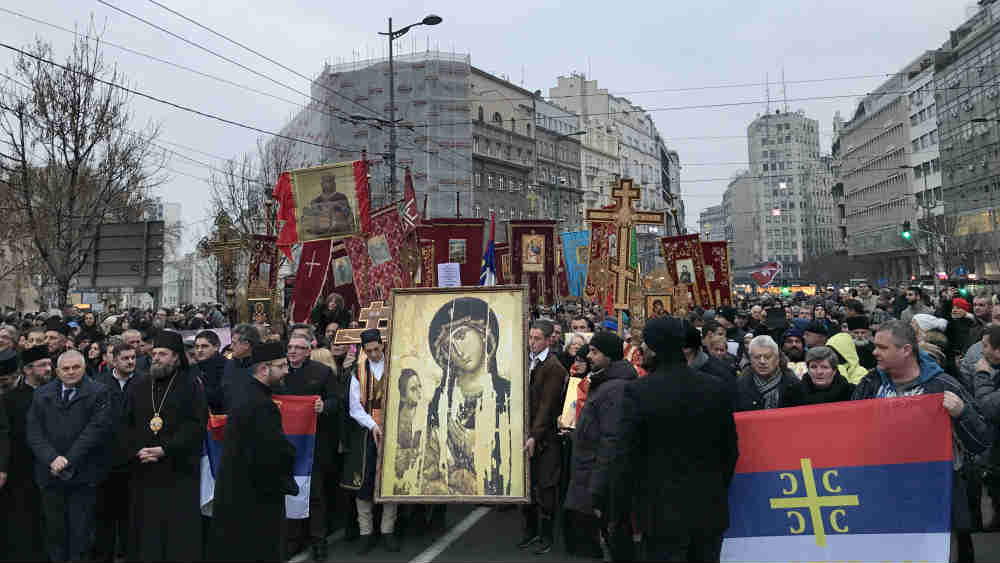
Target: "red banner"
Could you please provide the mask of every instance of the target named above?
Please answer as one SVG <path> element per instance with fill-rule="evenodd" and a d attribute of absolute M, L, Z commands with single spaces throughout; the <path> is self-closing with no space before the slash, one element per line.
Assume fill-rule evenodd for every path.
<path fill-rule="evenodd" d="M 460 273 L 462 285 L 469 286 L 477 285 L 482 265 L 484 245 L 484 231 L 487 219 L 438 218 L 424 221 L 417 228 L 417 233 L 423 246 L 423 241 L 429 241 L 433 244 L 432 263 L 424 266 L 434 272 L 432 279 L 436 278 L 437 264 L 456 263 L 460 264 Z M 425 281 L 421 279 L 421 287 L 434 287 L 423 285 Z M 422 250 L 421 259 L 426 257 Z"/>
<path fill-rule="evenodd" d="M 521 284 L 529 285 L 529 305 L 551 305 L 555 303 L 555 285 L 557 281 L 555 256 L 557 252 L 555 232 L 556 221 L 533 220 L 535 221 L 508 222 L 508 240 L 510 245 L 511 265 L 511 279 L 506 283 Z"/>
<path fill-rule="evenodd" d="M 701 242 L 707 282 L 716 307 L 732 306 L 732 294 L 728 245 L 727 241 L 714 241 L 712 242 Z"/>
<path fill-rule="evenodd" d="M 350 260 L 356 290 L 362 307 L 368 307 L 372 301 L 380 300 L 387 301 L 390 289 L 412 287 L 412 276 L 404 264 L 404 253 L 417 253 L 415 238 L 413 242 L 413 248 L 403 248 L 408 241 L 403 234 L 397 205 L 392 204 L 373 213 L 371 219 L 371 233 L 365 237 L 353 237 L 343 240 Z"/>
<path fill-rule="evenodd" d="M 292 318 L 297 322 L 307 321 L 321 294 L 325 284 L 327 273 L 331 259 L 331 250 L 332 242 L 328 240 L 319 240 L 305 243 L 301 251 L 296 276 L 292 308 Z"/>
<path fill-rule="evenodd" d="M 612 259 L 611 255 L 613 249 L 617 257 L 618 246 L 617 237 L 617 227 L 610 223 L 596 223 L 591 223 L 589 251 L 590 255 L 584 297 L 591 302 L 605 304 L 605 308 L 610 301 L 612 307 L 617 288 L 617 278 L 610 269 Z"/>
<path fill-rule="evenodd" d="M 781 272 L 782 268 L 781 264 L 777 262 L 769 262 L 759 269 L 750 273 L 751 276 L 756 283 L 762 287 L 766 287 L 771 284 L 776 275 Z"/>
<path fill-rule="evenodd" d="M 497 285 L 504 285 L 509 283 L 512 278 L 511 267 L 511 256 L 509 243 L 495 243 L 495 257 L 497 280 Z"/>
<path fill-rule="evenodd" d="M 689 285 L 694 293 L 695 304 L 704 308 L 714 307 L 714 302 L 707 283 L 704 268 L 704 256 L 698 234 L 661 238 L 661 247 L 667 270 L 676 285 Z"/>
<path fill-rule="evenodd" d="M 354 284 L 353 274 L 350 260 L 344 243 L 339 241 L 332 246 L 330 264 L 323 291 L 321 295 L 324 303 L 330 293 L 338 293 L 344 300 L 345 308 L 352 313 L 352 318 L 357 318 L 357 312 L 360 308 L 358 297 Z"/>

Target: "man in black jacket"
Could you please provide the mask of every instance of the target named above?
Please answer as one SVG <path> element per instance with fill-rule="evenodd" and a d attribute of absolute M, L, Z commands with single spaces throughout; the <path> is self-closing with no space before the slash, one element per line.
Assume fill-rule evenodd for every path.
<path fill-rule="evenodd" d="M 206 400 L 212 413 L 221 413 L 225 410 L 221 386 L 225 371 L 225 360 L 219 353 L 221 342 L 217 334 L 211 330 L 203 330 L 195 336 L 195 357 L 205 389 Z"/>
<path fill-rule="evenodd" d="M 122 554 L 127 552 L 129 465 L 132 456 L 126 445 L 121 429 L 127 389 L 137 377 L 136 370 L 136 350 L 126 343 L 118 343 L 112 349 L 112 369 L 99 374 L 95 379 L 107 387 L 110 393 L 112 417 L 113 422 L 109 439 L 108 463 L 110 470 L 98 488 L 98 493 L 96 513 L 98 523 L 94 551 L 95 561 L 113 561 L 116 555 L 116 538 L 121 538 Z"/>
<path fill-rule="evenodd" d="M 687 366 L 682 350 L 688 323 L 677 318 L 657 318 L 648 322 L 644 330 L 644 352 L 651 348 L 655 353 L 655 369 L 647 376 L 631 383 L 625 388 L 617 443 L 608 445 L 612 450 L 610 494 L 616 499 L 611 503 L 610 521 L 621 521 L 634 513 L 646 540 L 648 560 L 691 561 L 720 561 L 723 532 L 729 527 L 728 491 L 738 456 L 737 437 L 731 404 L 725 386 L 713 378 L 707 378 Z M 594 500 L 595 506 L 603 506 L 604 500 L 598 493 Z"/>
<path fill-rule="evenodd" d="M 223 412 L 230 410 L 242 399 L 242 394 L 251 378 L 249 371 L 252 349 L 261 343 L 260 333 L 255 326 L 248 324 L 239 324 L 231 330 L 231 343 L 232 359 L 225 362 L 223 377 L 220 385 L 223 405 Z"/>
<path fill-rule="evenodd" d="M 7 464 L 0 463 L 0 472 L 7 473 L 6 484 L 0 488 L 0 513 L 9 515 L 0 526 L 6 529 L 6 545 L 0 544 L 0 559 L 13 561 L 22 560 L 41 560 L 46 558 L 42 534 L 41 495 L 33 475 L 34 456 L 27 442 L 26 430 L 27 416 L 35 390 L 49 382 L 52 376 L 52 362 L 49 358 L 47 346 L 41 345 L 25 350 L 22 354 L 22 378 L 14 388 L 0 398 L 4 404 L 10 427 L 10 456 Z"/>
<path fill-rule="evenodd" d="M 281 530 L 285 514 L 284 494 L 296 494 L 293 475 L 295 448 L 282 433 L 281 414 L 272 397 L 272 388 L 280 385 L 289 370 L 283 347 L 278 343 L 265 343 L 255 347 L 251 361 L 251 377 L 242 402 L 229 412 L 213 505 L 214 515 L 211 559 L 221 561 L 284 561 Z"/>
<path fill-rule="evenodd" d="M 760 335 L 751 340 L 749 347 L 750 362 L 737 382 L 737 392 L 734 407 L 736 412 L 742 411 L 799 406 L 805 404 L 805 395 L 798 378 L 787 368 L 783 367 L 777 344 L 770 336 Z"/>
<path fill-rule="evenodd" d="M 105 446 L 112 423 L 111 401 L 106 386 L 85 376 L 85 361 L 83 355 L 73 349 L 59 356 L 57 368 L 58 381 L 53 381 L 36 391 L 27 418 L 27 439 L 35 457 L 35 477 L 41 490 L 47 552 L 53 561 L 81 560 L 88 555 L 95 528 L 96 486 L 106 473 L 107 463 Z"/>

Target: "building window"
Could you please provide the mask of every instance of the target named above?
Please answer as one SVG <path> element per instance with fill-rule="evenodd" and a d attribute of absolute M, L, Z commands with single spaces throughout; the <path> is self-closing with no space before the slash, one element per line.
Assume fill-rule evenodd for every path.
<path fill-rule="evenodd" d="M 487 185 L 488 189 L 493 189 L 495 185 L 494 182 L 494 175 L 491 173 L 487 175 Z M 492 214 L 492 209 L 491 212 Z"/>
<path fill-rule="evenodd" d="M 500 113 L 496 111 L 493 115 L 493 122 L 497 123 L 498 124 L 502 124 L 502 117 Z"/>
<path fill-rule="evenodd" d="M 481 205 L 478 204 L 474 206 L 474 218 L 481 218 Z"/>
<path fill-rule="evenodd" d="M 481 105 L 478 109 L 478 120 L 482 122 L 483 120 L 484 122 L 484 110 L 482 106 Z"/>
<path fill-rule="evenodd" d="M 479 172 L 475 172 L 474 175 L 474 184 L 477 188 L 482 186 L 482 174 Z"/>

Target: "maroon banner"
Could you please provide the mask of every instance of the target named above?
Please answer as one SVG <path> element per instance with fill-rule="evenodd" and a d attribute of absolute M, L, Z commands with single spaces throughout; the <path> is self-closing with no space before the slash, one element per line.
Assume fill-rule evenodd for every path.
<path fill-rule="evenodd" d="M 733 306 L 728 245 L 727 241 L 713 241 L 711 242 L 701 242 L 703 254 L 706 279 L 716 307 Z"/>
<path fill-rule="evenodd" d="M 254 235 L 248 268 L 247 285 L 247 299 L 254 299 L 270 298 L 277 283 L 277 277 L 278 269 L 277 265 L 276 246 L 277 238 L 273 236 L 259 235 Z"/>
<path fill-rule="evenodd" d="M 557 280 L 555 262 L 557 250 L 555 232 L 556 221 L 533 220 L 535 221 L 508 222 L 508 240 L 510 245 L 511 265 L 511 279 L 508 283 L 529 285 L 529 300 L 531 305 L 551 305 L 555 303 L 556 284 Z"/>
<path fill-rule="evenodd" d="M 424 285 L 425 281 L 421 280 L 421 287 L 432 287 L 436 285 L 437 264 L 450 263 L 459 263 L 462 286 L 477 286 L 482 265 L 486 219 L 439 218 L 424 221 L 417 226 L 417 233 L 421 241 L 433 241 L 433 262 L 428 266 L 434 273 L 434 285 Z M 426 258 L 423 249 L 421 259 Z"/>
<path fill-rule="evenodd" d="M 331 251 L 332 241 L 328 240 L 311 241 L 304 244 L 301 251 L 295 281 L 295 285 L 292 306 L 292 317 L 295 322 L 308 322 L 311 313 L 317 302 L 324 287 L 327 274 L 331 259 Z"/>
<path fill-rule="evenodd" d="M 676 285 L 688 285 L 692 290 L 696 304 L 706 309 L 713 307 L 714 301 L 712 297 L 706 280 L 704 268 L 704 256 L 700 242 L 700 234 L 678 236 L 661 238 L 661 248 L 667 270 Z"/>
<path fill-rule="evenodd" d="M 352 318 L 356 318 L 360 306 L 358 296 L 354 284 L 353 273 L 349 256 L 344 243 L 339 241 L 332 246 L 330 263 L 320 303 L 324 303 L 330 293 L 337 293 L 344 299 L 345 307 L 348 311 L 352 311 Z"/>
<path fill-rule="evenodd" d="M 371 217 L 371 233 L 364 237 L 353 237 L 343 240 L 350 260 L 356 292 L 362 307 L 368 307 L 372 301 L 380 300 L 387 301 L 390 289 L 412 287 L 412 278 L 408 268 L 404 266 L 403 246 L 406 241 L 403 234 L 397 205 L 393 204 L 374 212 Z M 405 252 L 417 252 L 416 247 Z M 412 245 L 416 246 L 415 238 Z"/>
<path fill-rule="evenodd" d="M 611 263 L 617 260 L 619 246 L 617 240 L 617 227 L 610 223 L 591 223 L 589 251 L 590 253 L 584 297 L 592 303 L 599 303 L 605 306 L 605 310 L 610 310 L 609 314 L 613 314 L 613 303 L 617 288 L 617 278 L 610 269 Z"/>
<path fill-rule="evenodd" d="M 503 243 L 495 243 L 495 258 L 497 281 L 497 285 L 504 285 L 510 283 L 508 280 L 512 279 L 510 244 L 505 242 Z"/>

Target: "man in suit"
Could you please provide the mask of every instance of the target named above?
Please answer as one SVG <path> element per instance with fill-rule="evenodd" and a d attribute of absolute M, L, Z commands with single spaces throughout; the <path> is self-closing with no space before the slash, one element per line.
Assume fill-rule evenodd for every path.
<path fill-rule="evenodd" d="M 128 506 L 129 466 L 132 456 L 125 442 L 121 428 L 127 390 L 136 379 L 136 350 L 122 341 L 112 348 L 112 369 L 99 374 L 95 379 L 107 387 L 111 401 L 112 421 L 108 455 L 109 472 L 98 488 L 96 515 L 98 524 L 94 549 L 95 561 L 113 561 L 116 555 L 116 538 L 120 538 L 121 553 L 127 553 Z"/>
<path fill-rule="evenodd" d="M 553 542 L 553 520 L 557 506 L 561 464 L 561 453 L 556 422 L 561 410 L 569 374 L 556 356 L 550 352 L 549 344 L 553 331 L 553 324 L 548 321 L 540 320 L 532 323 L 528 337 L 528 345 L 530 354 L 529 377 L 530 382 L 529 399 L 529 423 L 530 432 L 524 448 L 531 461 L 531 504 L 522 508 L 525 519 L 525 535 L 519 545 L 521 549 L 535 548 L 535 554 L 540 555 L 550 552 Z"/>
<path fill-rule="evenodd" d="M 261 334 L 254 325 L 244 323 L 232 328 L 231 345 L 232 358 L 226 361 L 220 387 L 223 406 L 223 413 L 231 409 L 242 400 L 242 394 L 251 378 L 249 370 L 253 348 L 261 343 Z M 221 414 L 218 410 L 215 414 Z"/>
<path fill-rule="evenodd" d="M 608 443 L 611 472 L 610 486 L 594 486 L 595 506 L 604 506 L 605 496 L 611 496 L 609 521 L 621 521 L 634 514 L 646 540 L 648 561 L 719 561 L 723 534 L 729 525 L 728 491 L 738 456 L 737 439 L 730 396 L 724 383 L 698 373 L 686 364 L 683 350 L 688 322 L 669 317 L 650 320 L 644 330 L 644 352 L 651 348 L 655 354 L 655 367 L 646 378 L 636 380 L 625 388 L 618 439 Z"/>
<path fill-rule="evenodd" d="M 97 485 L 102 479 L 107 467 L 105 445 L 112 425 L 112 407 L 107 387 L 85 376 L 85 359 L 78 351 L 72 350 L 62 353 L 57 362 L 57 379 L 36 390 L 27 418 L 27 440 L 35 459 L 35 477 L 41 491 L 47 552 L 52 561 L 78 561 L 87 556 L 95 530 L 95 509 Z"/>

